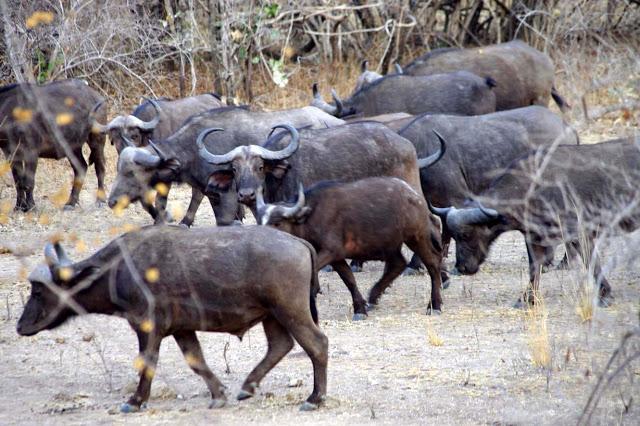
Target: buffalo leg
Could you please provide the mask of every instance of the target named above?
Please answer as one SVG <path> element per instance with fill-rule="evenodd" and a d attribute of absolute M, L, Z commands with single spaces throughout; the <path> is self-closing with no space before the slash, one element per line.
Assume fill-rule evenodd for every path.
<path fill-rule="evenodd" d="M 159 351 L 162 338 L 158 335 L 154 333 L 147 333 L 137 330 L 136 332 L 139 344 L 139 356 L 142 361 L 140 372 L 140 380 L 136 391 L 132 397 L 124 404 L 120 407 L 122 412 L 131 412 L 138 411 L 143 403 L 149 399 L 151 384 L 155 373 L 155 369 L 157 364 Z"/>
<path fill-rule="evenodd" d="M 73 208 L 79 203 L 79 193 L 82 188 L 87 169 L 87 164 L 83 156 L 81 148 L 78 150 L 73 152 L 74 161 L 69 159 L 74 172 L 74 178 L 72 183 L 72 187 L 69 199 L 65 205 L 65 209 Z"/>
<path fill-rule="evenodd" d="M 97 180 L 98 188 L 96 196 L 96 206 L 104 206 L 106 202 L 106 194 L 104 186 L 104 180 L 106 172 L 106 161 L 104 153 L 105 136 L 101 134 L 96 134 L 90 131 L 89 138 L 89 144 L 90 150 L 89 163 L 94 165 Z"/>
<path fill-rule="evenodd" d="M 397 251 L 390 254 L 385 260 L 386 261 L 383 275 L 370 291 L 368 300 L 370 305 L 376 305 L 380 297 L 390 285 L 403 271 L 406 266 L 406 262 L 402 254 L 400 248 Z"/>
<path fill-rule="evenodd" d="M 535 302 L 535 298 L 538 297 L 539 285 L 541 269 L 547 259 L 548 247 L 533 243 L 527 242 L 527 251 L 529 263 L 529 273 L 530 279 L 528 288 L 519 300 L 515 305 L 516 308 L 522 308 L 528 305 L 533 305 Z"/>
<path fill-rule="evenodd" d="M 442 312 L 442 300 L 441 291 L 443 274 L 448 281 L 447 275 L 441 271 L 443 256 L 440 246 L 434 247 L 433 243 L 429 245 L 425 239 L 419 239 L 415 241 L 408 241 L 407 244 L 420 258 L 425 265 L 429 274 L 431 281 L 431 299 L 428 306 L 427 314 Z"/>
<path fill-rule="evenodd" d="M 188 227 L 192 226 L 197 211 L 202 201 L 204 194 L 199 189 L 192 185 L 192 194 L 189 206 L 185 215 L 181 221 L 180 225 Z"/>
<path fill-rule="evenodd" d="M 593 273 L 594 281 L 598 289 L 599 302 L 599 306 L 603 307 L 607 307 L 611 305 L 613 298 L 610 285 L 605 277 L 601 267 L 598 253 L 594 251 L 593 241 L 587 240 L 586 245 L 580 246 L 581 250 L 579 250 L 583 263 L 588 270 L 590 262 L 593 269 Z M 574 247 L 578 244 L 574 243 Z"/>
<path fill-rule="evenodd" d="M 313 322 L 310 312 L 301 312 L 297 306 L 295 312 L 281 312 L 276 314 L 276 318 L 287 330 L 300 345 L 310 358 L 313 366 L 314 374 L 314 386 L 312 392 L 300 409 L 305 411 L 317 409 L 324 400 L 326 394 L 327 384 L 328 340 L 317 325 Z"/>
<path fill-rule="evenodd" d="M 243 383 L 242 388 L 237 397 L 238 400 L 243 400 L 254 396 L 256 390 L 264 376 L 293 348 L 294 343 L 293 339 L 287 330 L 277 321 L 272 317 L 268 317 L 263 322 L 264 331 L 267 339 L 268 345 L 267 353 L 261 362 L 252 370 Z"/>
<path fill-rule="evenodd" d="M 188 364 L 192 370 L 204 380 L 212 396 L 212 401 L 209 408 L 218 408 L 223 406 L 226 402 L 226 398 L 223 391 L 224 387 L 220 381 L 213 373 L 207 365 L 202 353 L 201 346 L 194 331 L 186 331 L 173 334 L 173 336 L 180 348 Z"/>
<path fill-rule="evenodd" d="M 565 243 L 565 254 L 563 258 L 560 262 L 556 267 L 557 270 L 563 270 L 570 269 L 571 265 L 570 266 L 571 261 L 579 257 L 580 255 L 580 247 L 579 243 L 574 241 Z"/>
<path fill-rule="evenodd" d="M 163 195 L 159 194 L 156 195 L 155 206 L 158 215 L 164 219 L 162 220 L 168 221 L 169 216 L 167 211 L 168 195 L 171 188 L 171 183 L 165 183 L 167 192 Z"/>
<path fill-rule="evenodd" d="M 14 160 L 11 164 L 11 168 L 15 186 L 16 190 L 16 204 L 14 210 L 17 211 L 28 211 L 26 200 L 24 179 L 25 171 L 25 165 L 23 161 L 18 160 Z"/>
<path fill-rule="evenodd" d="M 358 272 L 362 272 L 364 263 L 363 261 L 353 259 L 350 263 L 350 267 L 351 271 L 356 273 Z"/>
<path fill-rule="evenodd" d="M 330 264 L 338 274 L 351 294 L 353 303 L 353 309 L 354 311 L 353 320 L 361 320 L 366 318 L 366 301 L 358 289 L 355 278 L 351 269 L 344 260 L 340 260 Z"/>

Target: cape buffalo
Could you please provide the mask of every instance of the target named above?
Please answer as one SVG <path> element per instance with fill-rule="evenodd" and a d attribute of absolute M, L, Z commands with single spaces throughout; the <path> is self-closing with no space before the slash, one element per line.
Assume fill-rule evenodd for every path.
<path fill-rule="evenodd" d="M 556 143 L 576 145 L 579 141 L 576 132 L 557 115 L 546 108 L 538 106 L 522 108 L 478 116 L 422 115 L 398 131 L 399 135 L 411 141 L 420 157 L 428 156 L 440 148 L 440 141 L 432 132 L 436 129 L 447 141 L 447 154 L 439 161 L 426 168 L 421 168 L 420 175 L 423 193 L 428 195 L 433 205 L 440 207 L 460 205 L 468 198 L 485 190 L 497 176 L 515 160 L 535 148 Z M 451 237 L 444 227 L 442 238 L 445 257 Z M 413 270 L 420 266 L 418 259 L 414 257 L 410 265 Z"/>
<path fill-rule="evenodd" d="M 270 225 L 278 229 L 309 241 L 318 253 L 318 269 L 330 264 L 340 276 L 352 295 L 354 302 L 354 320 L 364 319 L 366 315 L 366 304 L 357 287 L 354 276 L 344 259 L 371 260 L 385 261 L 384 273 L 369 292 L 368 304 L 375 305 L 383 293 L 407 266 L 401 251 L 403 243 L 416 253 L 427 266 L 432 285 L 431 298 L 428 312 L 441 312 L 442 301 L 440 291 L 441 286 L 440 265 L 442 258 L 439 225 L 429 213 L 423 195 L 415 191 L 402 179 L 386 177 L 372 177 L 348 183 L 321 182 L 304 191 L 300 185 L 298 198 L 294 205 L 287 203 L 265 204 L 259 189 L 257 200 L 257 221 L 262 225 Z"/>
<path fill-rule="evenodd" d="M 128 147 L 123 150 L 118 161 L 118 174 L 109 196 L 109 205 L 115 207 L 121 197 L 127 197 L 130 202 L 139 200 L 157 223 L 163 223 L 165 216 L 149 203 L 145 196 L 156 184 L 187 183 L 192 187 L 192 198 L 187 212 L 181 223 L 190 227 L 193 221 L 207 184 L 208 177 L 218 169 L 199 159 L 195 142 L 198 135 L 205 129 L 213 127 L 225 129 L 209 139 L 206 146 L 214 152 L 224 153 L 242 144 L 255 144 L 261 142 L 273 126 L 281 122 L 287 122 L 297 127 L 309 126 L 316 128 L 343 124 L 344 122 L 313 107 L 309 107 L 271 112 L 254 112 L 242 107 L 226 107 L 207 111 L 191 117 L 180 129 L 166 139 L 157 141 L 147 147 Z M 237 200 L 230 176 L 226 180 L 221 177 L 217 187 L 207 194 L 213 208 L 217 224 L 228 225 L 238 218 L 238 207 Z M 223 171 L 219 175 L 229 174 Z"/>
<path fill-rule="evenodd" d="M 485 260 L 492 242 L 505 231 L 518 230 L 524 234 L 529 254 L 530 286 L 520 302 L 533 303 L 539 279 L 540 269 L 550 248 L 564 242 L 578 243 L 578 250 L 585 264 L 592 263 L 595 281 L 599 288 L 600 304 L 607 305 L 611 298 L 611 288 L 601 270 L 598 257 L 594 251 L 594 237 L 619 229 L 629 232 L 640 226 L 640 194 L 637 183 L 640 176 L 640 140 L 617 140 L 590 145 L 573 146 L 567 145 L 541 149 L 517 161 L 487 189 L 479 194 L 484 204 L 459 209 L 454 207 L 441 208 L 433 207 L 433 212 L 440 216 L 447 230 L 456 240 L 456 269 L 463 274 L 474 274 Z"/>
<path fill-rule="evenodd" d="M 423 76 L 463 70 L 471 72 L 479 76 L 492 76 L 497 82 L 494 90 L 496 98 L 496 110 L 503 110 L 534 105 L 548 106 L 550 95 L 561 109 L 566 109 L 568 105 L 557 92 L 554 86 L 554 66 L 549 56 L 519 40 L 514 40 L 510 42 L 480 47 L 467 49 L 447 48 L 434 50 L 423 55 L 404 67 L 403 72 L 406 75 Z"/>
<path fill-rule="evenodd" d="M 332 92 L 336 105 L 330 105 L 323 101 L 318 92 L 316 84 L 312 86 L 314 97 L 312 105 L 322 109 L 326 112 L 339 117 L 343 117 L 354 114 L 362 114 L 366 116 L 371 116 L 396 112 L 405 112 L 410 114 L 433 113 L 468 115 L 486 114 L 496 110 L 496 97 L 492 90 L 495 85 L 494 81 L 491 77 L 482 78 L 466 71 L 458 71 L 449 73 L 424 76 L 396 75 L 387 75 L 364 87 L 352 95 L 349 99 L 342 101 Z"/>
<path fill-rule="evenodd" d="M 10 162 L 17 194 L 15 210 L 28 211 L 35 207 L 33 195 L 38 158 L 68 158 L 74 171 L 74 178 L 70 195 L 65 207 L 72 207 L 78 204 L 79 193 L 83 185 L 87 164 L 82 154 L 82 147 L 86 141 L 90 149 L 89 164 L 94 164 L 98 183 L 97 203 L 102 204 L 105 198 L 104 185 L 105 165 L 104 148 L 105 140 L 104 136 L 91 132 L 91 124 L 90 117 L 93 107 L 103 99 L 83 81 L 70 79 L 53 82 L 42 86 L 27 83 L 13 84 L 0 88 L 0 116 L 4 118 L 0 123 L 0 146 L 6 159 Z M 107 114 L 103 108 L 93 113 L 103 117 Z"/>
<path fill-rule="evenodd" d="M 86 313 L 96 313 L 124 317 L 138 336 L 139 356 L 136 361 L 140 374 L 137 390 L 121 408 L 123 412 L 138 411 L 148 397 L 162 339 L 173 336 L 192 370 L 203 378 L 213 398 L 210 407 L 221 407 L 225 402 L 224 387 L 205 362 L 196 331 L 224 332 L 240 337 L 257 323 L 262 323 L 268 342 L 267 354 L 244 381 L 238 400 L 253 396 L 262 378 L 293 348 L 294 338 L 311 358 L 314 371 L 314 389 L 301 409 L 315 409 L 326 394 L 328 340 L 318 327 L 315 298 L 318 288 L 314 248 L 307 242 L 274 230 L 258 226 L 248 227 L 204 228 L 193 231 L 173 226 L 155 226 L 128 233 L 116 239 L 87 259 L 73 264 L 58 243 L 45 246 L 46 265 L 39 266 L 30 274 L 31 294 L 17 325 L 17 333 L 28 336 L 60 326 L 73 316 Z"/>

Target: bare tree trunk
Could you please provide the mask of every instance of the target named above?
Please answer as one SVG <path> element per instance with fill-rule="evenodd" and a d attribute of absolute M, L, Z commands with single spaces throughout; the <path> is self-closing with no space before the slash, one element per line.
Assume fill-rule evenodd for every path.
<path fill-rule="evenodd" d="M 17 82 L 35 82 L 31 64 L 27 57 L 27 44 L 25 39 L 16 33 L 16 27 L 14 22 L 12 22 L 11 15 L 7 4 L 5 0 L 0 0 L 0 15 L 2 15 L 2 20 L 5 40 L 5 44 L 11 68 Z"/>

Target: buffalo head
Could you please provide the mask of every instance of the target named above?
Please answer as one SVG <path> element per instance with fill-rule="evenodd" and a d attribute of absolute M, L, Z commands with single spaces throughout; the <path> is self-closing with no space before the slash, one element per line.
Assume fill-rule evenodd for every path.
<path fill-rule="evenodd" d="M 496 210 L 485 208 L 480 204 L 476 207 L 458 209 L 454 207 L 441 208 L 435 207 L 428 203 L 430 211 L 441 218 L 444 231 L 449 233 L 456 242 L 456 270 L 460 273 L 467 275 L 474 274 L 478 271 L 479 267 L 486 259 L 491 244 L 502 231 L 498 229 L 503 222 L 501 216 Z"/>
<path fill-rule="evenodd" d="M 234 181 L 236 186 L 238 201 L 249 206 L 255 203 L 257 189 L 264 184 L 265 178 L 269 175 L 277 179 L 282 179 L 286 174 L 289 168 L 287 159 L 295 153 L 299 146 L 299 133 L 294 127 L 288 124 L 281 124 L 273 127 L 273 130 L 280 128 L 285 129 L 291 136 L 291 141 L 284 149 L 273 151 L 264 147 L 269 145 L 270 139 L 262 146 L 257 145 L 239 146 L 224 154 L 216 155 L 209 152 L 204 145 L 204 138 L 215 129 L 206 129 L 198 136 L 197 141 L 200 157 L 209 164 L 223 167 L 211 174 L 205 193 L 220 191 L 228 191 Z"/>
<path fill-rule="evenodd" d="M 94 114 L 99 108 L 101 103 L 97 104 L 94 108 L 91 115 L 92 129 L 95 133 L 101 133 L 108 134 L 111 141 L 115 146 L 119 154 L 128 146 L 127 138 L 133 145 L 139 147 L 147 145 L 153 132 L 160 120 L 160 107 L 156 101 L 152 99 L 147 99 L 154 108 L 156 113 L 155 117 L 149 121 L 144 121 L 133 115 L 120 115 L 114 118 L 107 124 L 101 124 L 95 119 Z"/>
<path fill-rule="evenodd" d="M 77 309 L 72 309 L 73 303 L 73 295 L 89 287 L 84 282 L 90 282 L 91 276 L 98 268 L 90 265 L 81 266 L 70 261 L 65 252 L 59 243 L 52 244 L 48 243 L 45 247 L 44 252 L 46 263 L 36 267 L 28 277 L 31 285 L 31 293 L 17 325 L 17 333 L 24 336 L 31 336 L 41 331 L 55 328 L 62 324 L 70 317 L 78 314 Z"/>

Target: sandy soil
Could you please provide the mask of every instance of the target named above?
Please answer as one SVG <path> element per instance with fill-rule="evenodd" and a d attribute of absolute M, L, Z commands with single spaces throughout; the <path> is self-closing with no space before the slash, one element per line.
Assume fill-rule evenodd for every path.
<path fill-rule="evenodd" d="M 530 325 L 522 311 L 511 308 L 526 282 L 526 255 L 521 237 L 512 233 L 501 238 L 479 274 L 469 277 L 454 277 L 451 287 L 444 292 L 444 315 L 432 317 L 424 315 L 430 282 L 426 276 L 403 277 L 396 281 L 381 301 L 380 307 L 363 322 L 352 322 L 350 297 L 335 273 L 320 273 L 323 294 L 318 297 L 322 328 L 330 340 L 329 393 L 325 407 L 313 413 L 300 413 L 297 406 L 307 397 L 312 385 L 311 363 L 298 346 L 265 378 L 256 397 L 243 403 L 233 400 L 245 376 L 265 353 L 265 339 L 260 326 L 251 330 L 242 341 L 230 336 L 200 333 L 207 362 L 228 387 L 229 404 L 220 410 L 209 410 L 205 384 L 188 368 L 173 340 L 165 339 L 149 405 L 143 413 L 122 415 L 116 409 L 133 392 L 137 379 L 132 362 L 138 351 L 134 335 L 124 320 L 99 316 L 80 317 L 53 331 L 26 338 L 17 336 L 14 328 L 30 290 L 24 276 L 42 259 L 41 246 L 54 233 L 64 233 L 70 257 L 80 260 L 123 231 L 128 224 L 149 224 L 150 218 L 138 207 L 131 207 L 119 218 L 106 208 L 92 207 L 96 181 L 91 168 L 81 200 L 82 207 L 68 213 L 57 209 L 53 194 L 72 178 L 67 164 L 44 161 L 38 173 L 36 201 L 40 209 L 32 215 L 11 214 L 8 224 L 0 226 L 0 246 L 17 249 L 21 258 L 0 250 L 0 303 L 0 367 L 0 424 L 197 424 L 207 422 L 230 424 L 262 423 L 273 424 L 315 423 L 336 424 L 378 422 L 392 424 L 542 424 L 575 423 L 606 362 L 625 331 L 638 324 L 638 296 L 640 292 L 640 266 L 619 256 L 638 241 L 638 235 L 616 239 L 606 258 L 620 260 L 609 274 L 616 298 L 613 307 L 596 310 L 592 321 L 583 323 L 576 313 L 578 281 L 572 272 L 556 271 L 543 275 L 542 290 L 548 312 L 547 322 L 552 363 L 551 369 L 538 368 L 531 362 Z M 626 380 L 617 381 L 602 401 L 595 417 L 598 423 L 640 423 L 639 394 L 640 368 L 637 361 Z M 382 263 L 372 262 L 356 277 L 364 294 L 382 273 Z M 0 183 L 1 201 L 15 202 L 9 174 Z M 183 187 L 171 193 L 172 206 L 186 206 L 190 190 Z M 203 204 L 196 219 L 196 227 L 213 223 L 210 207 Z M 628 412 L 623 415 L 624 405 L 634 395 Z M 113 154 L 110 150 L 110 179 L 113 175 Z"/>

